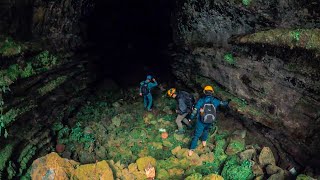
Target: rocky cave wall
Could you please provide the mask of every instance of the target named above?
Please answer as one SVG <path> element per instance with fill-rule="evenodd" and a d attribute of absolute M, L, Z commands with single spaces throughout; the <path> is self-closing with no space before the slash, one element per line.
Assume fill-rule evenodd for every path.
<path fill-rule="evenodd" d="M 72 126 L 72 122 L 67 122 L 66 119 L 74 114 L 85 102 L 96 79 L 95 73 L 91 72 L 91 66 L 86 55 L 74 53 L 70 50 L 77 50 L 85 46 L 84 42 L 86 38 L 86 20 L 93 8 L 93 2 L 88 0 L 80 1 L 65 0 L 59 1 L 50 1 L 32 0 L 16 1 L 6 0 L 0 2 L 0 86 L 1 90 L 0 95 L 1 120 L 0 125 L 0 179 L 10 179 L 15 178 L 28 179 L 28 169 L 33 160 L 51 151 L 51 148 L 55 146 L 56 138 L 51 129 L 54 122 L 60 121 L 64 124 Z"/>
<path fill-rule="evenodd" d="M 94 8 L 94 0 L 82 0 L 78 1 L 68 0 L 50 1 L 36 0 L 25 0 L 19 1 L 9 0 L 5 0 L 0 2 L 0 33 L 10 35 L 23 40 L 44 41 L 43 45 L 50 46 L 51 49 L 56 50 L 74 50 L 80 47 L 84 46 L 84 40 L 86 40 L 86 34 L 89 14 L 90 15 Z"/>
<path fill-rule="evenodd" d="M 281 144 L 282 148 L 294 157 L 296 161 L 305 166 L 319 167 L 319 162 L 314 159 L 319 159 L 319 127 L 320 113 L 319 109 L 320 101 L 320 88 L 319 47 L 320 25 L 319 16 L 320 4 L 316 1 L 284 1 L 280 0 L 266 1 L 255 0 L 251 1 L 202 1 L 189 0 L 178 3 L 173 23 L 174 37 L 179 52 L 173 54 L 175 62 L 172 66 L 176 76 L 189 86 L 202 85 L 210 83 L 222 87 L 227 93 L 216 92 L 222 98 L 239 97 L 234 99 L 234 109 L 245 117 L 253 120 L 274 131 L 276 135 L 271 138 Z"/>

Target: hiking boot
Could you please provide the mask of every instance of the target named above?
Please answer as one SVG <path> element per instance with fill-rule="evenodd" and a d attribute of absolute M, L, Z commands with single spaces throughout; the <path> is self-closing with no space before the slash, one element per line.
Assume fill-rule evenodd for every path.
<path fill-rule="evenodd" d="M 193 125 L 192 127 L 189 123 L 189 125 L 187 125 L 187 129 L 190 130 L 194 129 L 193 128 Z"/>
<path fill-rule="evenodd" d="M 185 132 L 185 130 L 181 129 L 182 130 L 177 130 L 175 131 L 177 135 L 178 134 L 184 134 Z"/>
<path fill-rule="evenodd" d="M 152 112 L 152 109 L 148 109 L 149 112 Z"/>

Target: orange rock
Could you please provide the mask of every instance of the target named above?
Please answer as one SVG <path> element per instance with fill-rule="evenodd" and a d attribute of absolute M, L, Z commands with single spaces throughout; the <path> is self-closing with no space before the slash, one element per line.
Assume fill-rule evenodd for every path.
<path fill-rule="evenodd" d="M 163 139 L 169 138 L 168 137 L 168 133 L 166 132 L 162 132 L 161 136 L 162 138 Z"/>
<path fill-rule="evenodd" d="M 68 180 L 70 176 L 74 175 L 75 168 L 73 168 L 81 163 L 78 163 L 78 162 L 61 158 L 58 154 L 53 152 L 49 154 L 34 161 L 32 165 L 31 176 L 33 180 L 51 179 L 60 180 Z"/>

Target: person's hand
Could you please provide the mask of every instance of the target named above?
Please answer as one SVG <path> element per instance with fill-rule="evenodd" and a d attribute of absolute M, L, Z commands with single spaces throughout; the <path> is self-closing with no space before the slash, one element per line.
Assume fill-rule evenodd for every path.
<path fill-rule="evenodd" d="M 142 93 L 139 93 L 140 96 L 142 96 Z"/>
<path fill-rule="evenodd" d="M 152 81 L 156 81 L 154 77 L 152 80 Z"/>

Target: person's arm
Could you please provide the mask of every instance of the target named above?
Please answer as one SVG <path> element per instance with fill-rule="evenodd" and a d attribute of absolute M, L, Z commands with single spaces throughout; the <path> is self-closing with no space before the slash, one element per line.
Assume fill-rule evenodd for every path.
<path fill-rule="evenodd" d="M 194 108 L 190 117 L 190 119 L 194 119 L 194 117 L 196 117 L 198 113 L 200 108 L 202 107 L 204 99 L 202 98 L 200 98 L 197 102 Z"/>
<path fill-rule="evenodd" d="M 157 86 L 158 85 L 157 81 L 153 78 L 153 82 L 150 82 L 149 85 L 150 90 L 151 89 Z"/>
<path fill-rule="evenodd" d="M 220 101 L 219 99 L 215 98 L 213 100 L 213 105 L 214 103 L 215 107 L 220 107 L 218 106 L 227 107 L 228 105 L 230 100 L 224 101 Z"/>

